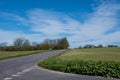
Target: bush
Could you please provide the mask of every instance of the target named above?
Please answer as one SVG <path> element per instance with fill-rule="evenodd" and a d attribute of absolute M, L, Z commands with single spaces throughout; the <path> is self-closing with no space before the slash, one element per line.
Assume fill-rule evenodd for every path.
<path fill-rule="evenodd" d="M 38 63 L 38 65 L 43 67 L 46 68 L 54 70 L 61 71 L 68 73 L 73 73 L 77 74 L 90 75 L 98 76 L 109 77 L 116 78 L 120 78 L 120 62 L 114 62 L 110 61 L 112 62 L 102 61 L 77 61 L 79 60 L 71 61 L 64 61 L 57 59 L 53 58 L 55 59 L 49 59 L 44 61 L 40 63 Z"/>

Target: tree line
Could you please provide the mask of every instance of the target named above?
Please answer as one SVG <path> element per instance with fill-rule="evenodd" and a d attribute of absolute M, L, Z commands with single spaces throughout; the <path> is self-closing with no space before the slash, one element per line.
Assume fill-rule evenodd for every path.
<path fill-rule="evenodd" d="M 113 47 L 120 47 L 116 45 L 110 45 L 104 46 L 101 44 L 100 44 L 96 46 L 92 44 L 85 44 L 87 45 L 82 46 L 84 47 L 80 46 L 77 48 L 104 48 L 108 47 L 106 48 Z"/>
<path fill-rule="evenodd" d="M 27 39 L 23 38 L 18 38 L 13 41 L 13 45 L 11 46 L 7 46 L 7 42 L 0 43 L 0 50 L 3 51 L 23 51 L 38 50 L 52 50 L 63 49 L 67 49 L 69 47 L 69 43 L 66 37 L 62 37 L 64 38 L 54 39 L 46 39 L 42 41 L 44 42 L 40 43 L 35 42 L 29 43 L 31 42 Z"/>

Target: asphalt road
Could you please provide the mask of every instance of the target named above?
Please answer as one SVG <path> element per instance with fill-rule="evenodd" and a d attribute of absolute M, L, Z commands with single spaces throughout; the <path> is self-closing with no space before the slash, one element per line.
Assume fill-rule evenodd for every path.
<path fill-rule="evenodd" d="M 0 61 L 0 80 L 119 80 L 117 79 L 112 79 L 100 77 L 89 76 L 79 75 L 65 73 L 53 71 L 41 68 L 39 68 L 36 64 L 36 63 L 45 59 L 52 56 L 62 53 L 65 50 L 56 50 L 58 51 L 46 52 L 42 53 L 28 56 L 21 57 L 7 60 L 4 60 Z"/>

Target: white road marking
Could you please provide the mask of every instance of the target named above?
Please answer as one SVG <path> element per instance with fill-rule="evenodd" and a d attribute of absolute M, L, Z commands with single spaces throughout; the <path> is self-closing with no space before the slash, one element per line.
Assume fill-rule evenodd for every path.
<path fill-rule="evenodd" d="M 35 68 L 32 68 L 34 67 L 30 68 L 29 68 L 22 71 L 21 73 L 24 73 L 29 71 Z"/>
<path fill-rule="evenodd" d="M 25 69 L 27 70 L 23 70 L 22 73 L 24 73 L 30 71 L 32 69 Z"/>
<path fill-rule="evenodd" d="M 11 80 L 13 78 L 4 78 L 4 80 Z"/>
<path fill-rule="evenodd" d="M 11 76 L 14 77 L 21 76 L 17 74 L 16 74 Z"/>
<path fill-rule="evenodd" d="M 10 78 L 12 77 L 16 77 L 20 76 L 26 72 L 30 71 L 31 70 L 35 68 L 33 67 L 26 69 L 20 72 L 15 73 L 17 74 L 10 75 L 12 76 L 10 77 L 4 78 L 4 80 L 10 80 L 14 78 Z"/>
<path fill-rule="evenodd" d="M 18 72 L 15 74 L 19 75 L 24 74 L 22 72 Z"/>

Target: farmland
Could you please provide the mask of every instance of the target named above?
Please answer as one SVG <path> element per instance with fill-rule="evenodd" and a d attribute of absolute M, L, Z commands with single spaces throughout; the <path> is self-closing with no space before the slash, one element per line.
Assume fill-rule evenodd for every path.
<path fill-rule="evenodd" d="M 0 60 L 12 58 L 17 57 L 29 55 L 40 53 L 47 51 L 48 50 L 37 50 L 35 51 L 0 51 Z"/>
<path fill-rule="evenodd" d="M 38 65 L 43 67 L 46 68 L 59 71 L 63 71 L 63 72 L 79 74 L 88 75 L 100 76 L 107 77 L 120 78 L 120 71 L 119 73 L 120 69 L 120 48 L 89 48 L 87 49 L 74 49 L 67 51 L 60 55 L 52 57 L 46 60 L 39 63 L 38 64 Z"/>
<path fill-rule="evenodd" d="M 59 56 L 58 57 L 59 59 L 66 60 L 85 60 L 86 62 L 86 60 L 101 61 L 115 61 L 120 62 L 120 48 L 94 48 L 92 49 L 75 49 L 67 51 L 66 53 Z"/>

